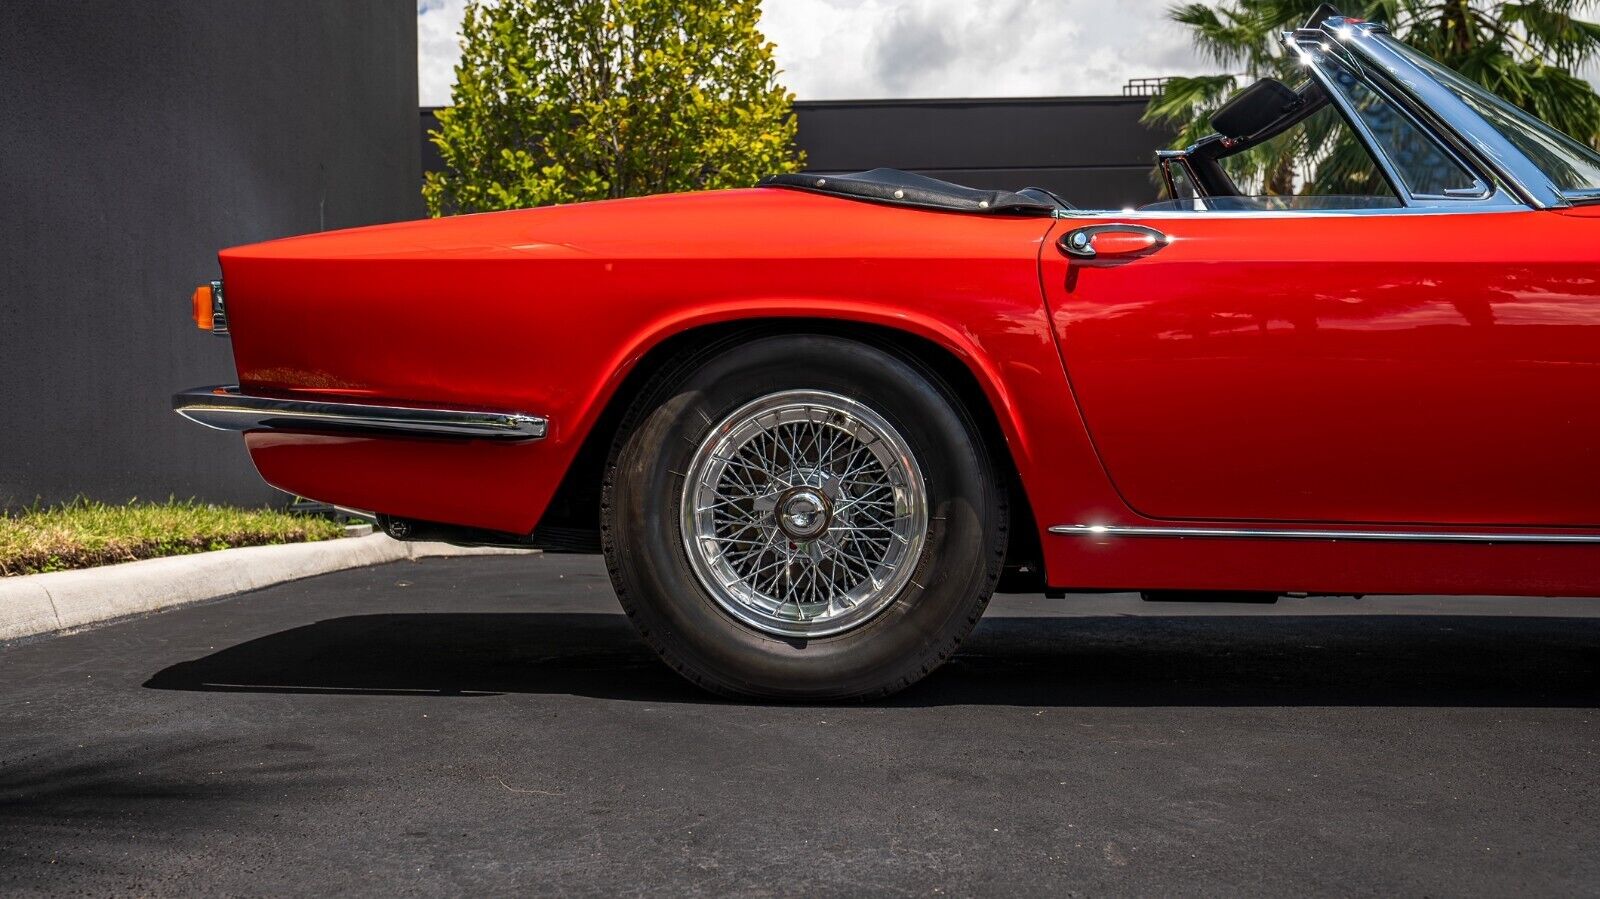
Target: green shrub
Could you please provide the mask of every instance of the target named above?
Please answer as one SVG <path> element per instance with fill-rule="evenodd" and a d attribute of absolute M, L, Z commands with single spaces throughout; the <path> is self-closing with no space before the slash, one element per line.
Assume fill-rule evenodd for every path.
<path fill-rule="evenodd" d="M 680 191 L 750 186 L 767 174 L 799 170 L 802 160 L 793 147 L 796 129 L 791 96 L 779 83 L 772 48 L 759 31 L 760 0 L 505 0 L 492 4 L 474 0 L 467 7 L 462 28 L 462 51 L 450 106 L 438 111 L 439 128 L 431 133 L 445 168 L 428 174 L 423 191 L 430 213 L 435 216 Z"/>

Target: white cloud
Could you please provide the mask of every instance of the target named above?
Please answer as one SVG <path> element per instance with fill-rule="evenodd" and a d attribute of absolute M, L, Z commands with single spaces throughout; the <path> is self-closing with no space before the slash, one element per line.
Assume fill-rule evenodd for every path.
<path fill-rule="evenodd" d="M 454 82 L 454 67 L 460 58 L 459 31 L 464 12 L 465 0 L 418 0 L 418 59 L 419 103 L 424 106 L 440 106 L 449 104 L 450 89 Z"/>
<path fill-rule="evenodd" d="M 1169 0 L 878 0 L 765 0 L 763 30 L 775 44 L 785 84 L 802 99 L 1031 96 L 1115 94 L 1129 78 L 1211 71 L 1192 50 L 1187 33 L 1164 17 Z"/>
<path fill-rule="evenodd" d="M 1187 34 L 1164 19 L 1167 0 L 818 0 L 764 0 L 762 31 L 774 42 L 784 84 L 801 99 L 1115 94 L 1129 77 L 1195 73 L 1210 69 L 1192 52 Z M 423 105 L 448 104 L 465 0 L 418 0 L 419 94 Z"/>
<path fill-rule="evenodd" d="M 1196 54 L 1185 29 L 1167 20 L 1166 11 L 1174 0 L 764 0 L 762 28 L 775 46 L 784 84 L 801 99 L 1035 96 L 1117 94 L 1129 78 L 1216 71 Z M 458 31 L 466 0 L 418 0 L 419 94 L 423 105 L 446 105 L 459 52 Z M 1600 83 L 1600 63 L 1583 74 Z"/>

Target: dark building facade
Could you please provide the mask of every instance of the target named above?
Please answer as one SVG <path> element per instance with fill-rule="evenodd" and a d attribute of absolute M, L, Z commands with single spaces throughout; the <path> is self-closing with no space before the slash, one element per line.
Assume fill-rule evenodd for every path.
<path fill-rule="evenodd" d="M 1157 187 L 1151 179 L 1155 151 L 1169 140 L 1172 132 L 1140 124 L 1147 98 L 1117 97 L 797 101 L 798 144 L 807 154 L 807 169 L 823 173 L 859 171 L 879 167 L 899 168 L 976 187 L 1012 189 L 1035 185 L 1052 191 L 1078 206 L 1115 209 L 1156 200 Z M 426 136 L 436 125 L 433 108 L 421 110 L 423 170 L 440 168 L 438 152 Z"/>
<path fill-rule="evenodd" d="M 206 431 L 170 413 L 169 397 L 176 389 L 234 380 L 228 344 L 193 329 L 186 298 L 195 284 L 217 275 L 215 252 L 221 247 L 301 233 L 419 216 L 415 4 L 410 0 L 183 0 L 146 4 L 95 2 L 10 4 L 0 34 L 0 80 L 10 112 L 0 136 L 0 442 L 0 506 L 59 501 L 81 494 L 101 499 L 186 497 L 252 503 L 280 499 L 255 475 L 237 435 Z"/>
<path fill-rule="evenodd" d="M 1057 98 L 797 102 L 799 143 L 807 155 L 806 168 L 822 172 L 849 172 L 884 166 L 907 170 L 975 187 L 1013 190 L 1029 186 L 1046 188 L 1079 207 L 1118 208 L 1156 200 L 1156 187 L 1151 178 L 1155 151 L 1169 140 L 1171 134 L 1139 123 L 1147 100 L 1121 97 L 1067 97 Z"/>
<path fill-rule="evenodd" d="M 283 500 L 257 477 L 237 436 L 203 430 L 170 414 L 173 390 L 234 380 L 228 342 L 198 333 L 187 320 L 192 286 L 217 275 L 216 249 L 265 239 L 421 216 L 420 170 L 437 165 L 437 154 L 425 138 L 433 113 L 424 109 L 419 160 L 416 70 L 416 12 L 413 0 L 170 0 L 156 5 L 89 0 L 80 3 L 17 3 L 0 30 L 0 81 L 12 112 L 0 134 L 0 436 L 0 509 L 85 496 L 111 501 L 178 496 L 249 504 Z M 890 165 L 978 186 L 1048 188 L 1081 205 L 1118 206 L 1150 199 L 1150 156 L 1165 136 L 1138 123 L 1144 100 L 1120 98 L 810 102 L 797 104 L 801 144 L 814 171 L 845 171 Z"/>

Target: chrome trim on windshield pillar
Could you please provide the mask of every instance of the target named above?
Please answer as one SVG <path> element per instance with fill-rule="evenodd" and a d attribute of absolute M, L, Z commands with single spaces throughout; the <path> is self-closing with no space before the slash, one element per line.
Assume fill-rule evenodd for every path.
<path fill-rule="evenodd" d="M 1375 23 L 1350 22 L 1344 19 L 1329 19 L 1320 26 L 1328 37 L 1352 48 L 1360 59 L 1380 70 L 1394 86 L 1451 132 L 1525 203 L 1534 208 L 1560 208 L 1571 205 L 1539 167 L 1518 148 L 1486 123 L 1482 117 L 1446 86 L 1385 42 L 1394 40 L 1383 26 Z"/>
<path fill-rule="evenodd" d="M 1285 44 L 1296 44 L 1300 56 L 1313 76 L 1321 84 L 1331 103 L 1340 110 L 1345 121 L 1354 131 L 1383 171 L 1395 194 L 1407 206 L 1430 205 L 1436 200 L 1448 204 L 1494 199 L 1496 191 L 1476 165 L 1463 158 L 1452 148 L 1450 139 L 1421 121 L 1364 72 L 1358 59 L 1338 45 L 1328 42 L 1320 31 L 1312 31 L 1312 40 L 1304 40 L 1305 31 L 1284 35 Z M 1335 83 L 1337 77 L 1328 69 L 1329 65 L 1343 69 L 1366 89 L 1388 105 L 1413 128 L 1473 179 L 1474 187 L 1450 189 L 1441 194 L 1418 193 L 1413 190 L 1383 142 L 1357 106 L 1347 89 Z"/>
<path fill-rule="evenodd" d="M 546 418 L 518 413 L 407 407 L 300 399 L 283 399 L 243 394 L 237 386 L 216 386 L 188 390 L 173 396 L 173 409 L 177 414 L 204 426 L 219 430 L 375 434 L 486 439 L 505 441 L 535 440 L 545 437 L 548 425 Z"/>
<path fill-rule="evenodd" d="M 1355 541 L 1380 542 L 1581 544 L 1600 544 L 1600 534 L 1546 534 L 1445 531 L 1395 531 L 1291 528 L 1279 529 L 1158 526 L 1084 525 L 1054 525 L 1048 530 L 1053 535 L 1089 537 L 1146 537 L 1236 539 Z"/>

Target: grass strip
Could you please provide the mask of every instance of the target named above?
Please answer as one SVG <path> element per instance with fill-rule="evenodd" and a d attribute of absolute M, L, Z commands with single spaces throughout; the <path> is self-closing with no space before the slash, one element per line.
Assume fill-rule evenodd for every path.
<path fill-rule="evenodd" d="M 117 505 L 80 500 L 54 507 L 38 507 L 0 516 L 0 576 L 13 576 L 83 568 L 149 558 L 187 554 L 236 547 L 316 541 L 340 537 L 344 527 L 335 521 L 269 509 L 249 509 L 172 500 L 163 503 L 133 502 Z"/>

